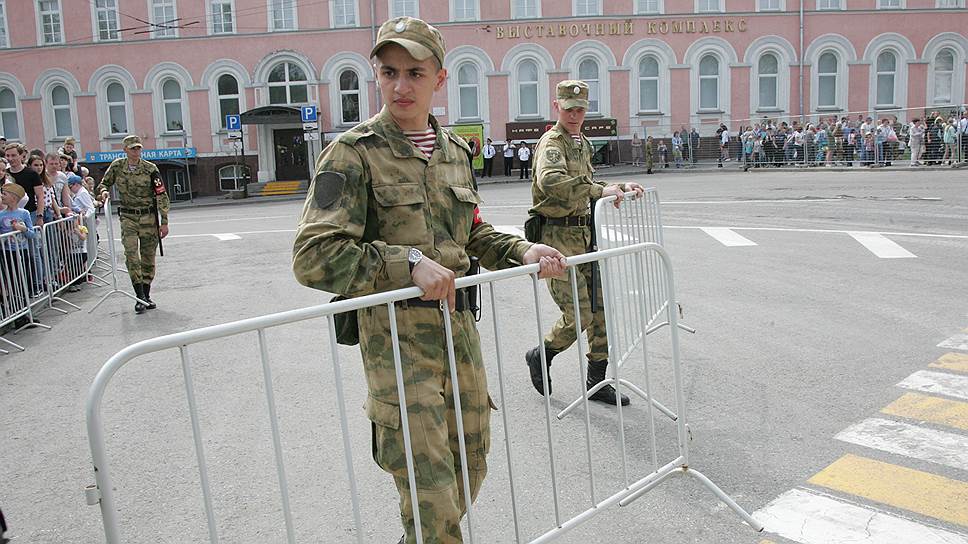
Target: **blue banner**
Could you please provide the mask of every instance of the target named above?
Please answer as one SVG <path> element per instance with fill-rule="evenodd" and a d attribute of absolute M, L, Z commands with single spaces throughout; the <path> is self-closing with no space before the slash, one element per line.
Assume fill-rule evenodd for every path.
<path fill-rule="evenodd" d="M 170 159 L 188 159 L 197 157 L 197 151 L 195 147 L 181 148 L 143 149 L 142 158 L 149 161 L 165 160 Z M 100 163 L 111 162 L 116 159 L 125 156 L 124 151 L 112 151 L 108 152 L 90 152 L 85 154 L 85 162 L 90 163 Z"/>

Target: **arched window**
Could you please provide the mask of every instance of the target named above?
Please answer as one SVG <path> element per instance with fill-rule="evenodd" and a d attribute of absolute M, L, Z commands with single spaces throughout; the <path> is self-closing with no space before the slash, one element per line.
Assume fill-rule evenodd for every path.
<path fill-rule="evenodd" d="M 339 85 L 341 112 L 341 124 L 352 124 L 359 123 L 361 119 L 360 104 L 360 91 L 359 78 L 356 72 L 348 69 L 342 72 L 339 76 Z"/>
<path fill-rule="evenodd" d="M 239 85 L 238 81 L 233 75 L 227 74 L 222 74 L 217 81 L 217 92 L 220 116 L 220 122 L 224 122 L 227 115 L 237 115 L 241 112 Z"/>
<path fill-rule="evenodd" d="M 718 110 L 720 106 L 719 103 L 719 62 L 718 58 L 710 54 L 701 58 L 699 65 L 699 78 L 700 110 Z"/>
<path fill-rule="evenodd" d="M 825 107 L 829 108 L 837 106 L 837 98 L 838 58 L 833 52 L 825 52 L 819 57 L 818 66 L 818 107 Z"/>
<path fill-rule="evenodd" d="M 284 62 L 276 65 L 269 74 L 268 82 L 269 90 L 269 104 L 299 104 L 308 102 L 308 95 L 307 78 L 304 71 L 297 65 L 291 62 Z"/>
<path fill-rule="evenodd" d="M 935 104 L 950 104 L 952 100 L 952 92 L 954 77 L 955 55 L 951 49 L 945 48 L 938 52 L 934 60 L 934 95 L 933 100 Z"/>
<path fill-rule="evenodd" d="M 221 191 L 237 191 L 242 189 L 248 178 L 249 172 L 247 167 L 240 165 L 230 165 L 219 168 L 218 172 L 219 183 Z"/>
<path fill-rule="evenodd" d="M 182 114 L 182 93 L 180 84 L 175 79 L 169 78 L 164 81 L 162 85 L 162 100 L 164 108 L 165 122 L 165 129 L 169 132 L 179 132 L 184 130 L 184 126 Z"/>
<path fill-rule="evenodd" d="M 578 74 L 578 78 L 588 84 L 589 88 L 589 105 L 587 111 L 589 113 L 600 113 L 600 78 L 598 62 L 593 58 L 585 58 L 579 63 Z"/>
<path fill-rule="evenodd" d="M 18 114 L 15 94 L 8 88 L 0 88 L 0 126 L 1 134 L 9 140 L 19 140 L 20 136 L 19 131 Z"/>
<path fill-rule="evenodd" d="M 62 85 L 57 85 L 51 88 L 51 104 L 53 112 L 55 130 L 54 135 L 59 138 L 65 138 L 73 134 L 71 114 L 70 97 L 66 88 Z"/>
<path fill-rule="evenodd" d="M 652 56 L 645 56 L 640 60 L 639 67 L 639 96 L 640 100 L 639 111 L 658 111 L 659 67 L 657 59 Z"/>
<path fill-rule="evenodd" d="M 881 106 L 890 106 L 895 104 L 895 84 L 897 68 L 897 57 L 892 51 L 884 51 L 878 55 L 876 63 L 877 80 L 876 97 L 876 105 Z"/>
<path fill-rule="evenodd" d="M 778 72 L 779 63 L 775 54 L 767 53 L 761 56 L 758 63 L 759 105 L 760 108 L 777 108 Z"/>
<path fill-rule="evenodd" d="M 532 60 L 524 60 L 518 66 L 517 74 L 518 86 L 519 116 L 538 116 L 538 65 Z"/>
<path fill-rule="evenodd" d="M 466 62 L 461 64 L 457 71 L 458 77 L 459 111 L 459 119 L 480 119 L 479 96 L 479 72 L 477 66 L 471 62 Z"/>
<path fill-rule="evenodd" d="M 119 82 L 112 82 L 106 86 L 106 102 L 108 111 L 109 129 L 110 134 L 115 135 L 128 134 L 126 94 L 124 88 Z"/>

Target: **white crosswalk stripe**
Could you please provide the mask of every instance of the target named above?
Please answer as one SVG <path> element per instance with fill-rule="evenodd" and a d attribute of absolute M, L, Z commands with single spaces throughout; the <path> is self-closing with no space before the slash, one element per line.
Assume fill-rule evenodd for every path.
<path fill-rule="evenodd" d="M 801 489 L 794 489 L 785 493 L 754 514 L 754 518 L 764 524 L 765 530 L 791 540 L 806 544 L 968 544 L 968 536 L 925 525 L 871 508 L 857 505 Z"/>
<path fill-rule="evenodd" d="M 701 230 L 727 247 L 735 247 L 756 246 L 758 244 L 728 228 L 708 227 L 702 227 Z"/>
<path fill-rule="evenodd" d="M 968 470 L 968 436 L 960 435 L 881 418 L 869 418 L 842 431 L 835 438 L 842 441 L 921 460 L 964 470 Z"/>
<path fill-rule="evenodd" d="M 905 249 L 897 243 L 878 233 L 864 232 L 849 232 L 848 234 L 860 243 L 877 257 L 886 259 L 909 258 L 917 258 L 914 254 Z"/>
<path fill-rule="evenodd" d="M 968 376 L 963 376 L 939 372 L 927 371 L 917 371 L 897 385 L 901 387 L 931 393 L 940 394 L 958 398 L 968 400 Z"/>
<path fill-rule="evenodd" d="M 234 240 L 238 240 L 242 238 L 236 234 L 228 233 L 216 233 L 218 234 L 213 234 L 218 240 L 223 241 Z"/>
<path fill-rule="evenodd" d="M 959 350 L 968 351 L 968 333 L 962 333 L 951 337 L 938 344 L 938 347 L 942 348 Z"/>

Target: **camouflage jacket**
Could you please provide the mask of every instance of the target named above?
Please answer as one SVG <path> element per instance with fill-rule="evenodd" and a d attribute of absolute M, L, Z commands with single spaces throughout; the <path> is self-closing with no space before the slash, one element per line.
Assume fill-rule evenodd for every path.
<path fill-rule="evenodd" d="M 111 186 L 116 186 L 121 202 L 121 208 L 149 208 L 157 202 L 157 206 L 160 213 L 160 224 L 164 225 L 168 224 L 168 214 L 170 207 L 170 200 L 166 192 L 157 166 L 150 162 L 142 159 L 132 172 L 128 170 L 128 157 L 120 157 L 111 163 L 95 192 L 99 195 L 103 191 L 109 190 Z"/>
<path fill-rule="evenodd" d="M 485 268 L 495 269 L 518 265 L 531 244 L 516 236 L 500 233 L 479 218 L 476 209 L 481 200 L 474 186 L 467 155 L 469 149 L 463 139 L 442 128 L 432 116 L 428 119 L 436 134 L 436 144 L 430 160 L 414 146 L 385 109 L 377 115 L 346 132 L 324 149 L 317 161 L 315 172 L 298 226 L 293 251 L 293 271 L 298 281 L 307 286 L 351 297 L 412 286 L 407 256 L 410 247 L 417 247 L 425 256 L 463 276 L 469 268 L 469 255 L 478 257 Z"/>
<path fill-rule="evenodd" d="M 605 187 L 604 183 L 593 181 L 592 177 L 594 171 L 591 165 L 592 149 L 590 142 L 584 135 L 580 135 L 580 142 L 576 142 L 560 124 L 557 124 L 540 138 L 535 150 L 535 164 L 532 176 L 532 211 L 548 217 L 560 217 L 589 214 L 589 200 L 600 198 Z"/>

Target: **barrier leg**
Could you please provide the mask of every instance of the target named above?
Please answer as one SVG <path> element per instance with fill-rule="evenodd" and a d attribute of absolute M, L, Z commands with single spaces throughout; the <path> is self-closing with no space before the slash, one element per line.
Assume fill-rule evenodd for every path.
<path fill-rule="evenodd" d="M 105 212 L 109 242 L 108 247 L 108 251 L 110 259 L 110 270 L 112 290 L 102 296 L 99 300 L 87 313 L 93 312 L 112 295 L 116 294 L 120 294 L 129 298 L 137 302 L 147 305 L 147 301 L 141 300 L 135 296 L 118 288 L 117 272 L 121 270 L 117 266 L 117 259 L 114 238 L 113 220 L 110 211 L 110 204 L 105 202 Z"/>

